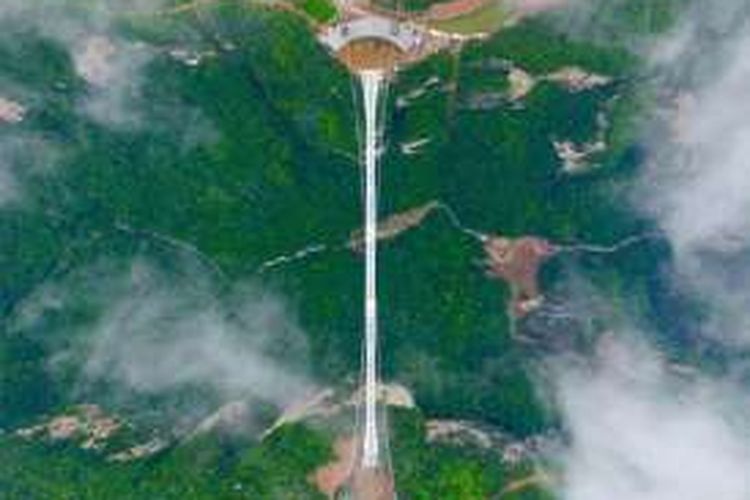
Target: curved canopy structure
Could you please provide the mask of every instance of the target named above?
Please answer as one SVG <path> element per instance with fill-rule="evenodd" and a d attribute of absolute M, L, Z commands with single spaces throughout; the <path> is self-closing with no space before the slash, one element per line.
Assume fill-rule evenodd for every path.
<path fill-rule="evenodd" d="M 340 23 L 330 27 L 320 35 L 321 42 L 337 53 L 350 44 L 358 41 L 371 40 L 376 40 L 387 43 L 398 48 L 402 52 L 407 53 L 418 47 L 422 40 L 422 33 L 416 27 L 383 17 L 372 15 L 362 17 Z"/>

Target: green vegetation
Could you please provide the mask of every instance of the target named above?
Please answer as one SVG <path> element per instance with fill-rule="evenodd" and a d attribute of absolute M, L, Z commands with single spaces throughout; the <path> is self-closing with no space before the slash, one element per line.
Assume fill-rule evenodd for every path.
<path fill-rule="evenodd" d="M 302 10 L 318 22 L 325 23 L 333 21 L 337 15 L 337 11 L 335 6 L 331 0 L 303 0 L 302 5 Z"/>
<path fill-rule="evenodd" d="M 196 276 L 209 282 L 218 302 L 247 282 L 284 295 L 305 331 L 316 382 L 338 386 L 356 378 L 360 360 L 362 283 L 361 256 L 342 246 L 361 222 L 352 78 L 316 44 L 306 23 L 289 13 L 249 8 L 245 2 L 223 2 L 170 17 L 130 18 L 120 27 L 126 37 L 151 43 L 154 55 L 144 72 L 140 94 L 127 106 L 138 116 L 134 126 L 110 127 L 82 113 L 82 102 L 99 94 L 76 75 L 69 55 L 53 41 L 11 27 L 0 39 L 0 81 L 33 93 L 28 118 L 19 128 L 0 131 L 0 139 L 34 139 L 26 150 L 50 155 L 19 157 L 24 203 L 0 211 L 0 426 L 9 430 L 82 400 L 119 400 L 103 387 L 79 387 L 84 352 L 69 353 L 89 341 L 97 321 L 106 311 L 103 288 L 88 284 L 128 270 L 134 262 L 147 262 L 190 290 Z M 399 73 L 390 90 L 389 125 L 381 185 L 384 216 L 437 200 L 449 205 L 465 225 L 484 232 L 512 236 L 537 235 L 559 242 L 609 244 L 647 229 L 649 224 L 627 212 L 619 196 L 638 164 L 631 146 L 635 112 L 647 99 L 630 78 L 638 69 L 636 59 L 626 52 L 569 39 L 540 22 L 527 22 L 452 54 L 440 54 Z M 555 421 L 538 401 L 529 375 L 528 352 L 518 347 L 506 312 L 508 287 L 484 275 L 480 245 L 457 230 L 445 212 L 436 211 L 420 226 L 381 246 L 381 300 L 385 376 L 411 387 L 423 414 L 394 414 L 394 461 L 403 498 L 464 500 L 497 494 L 523 471 L 504 469 L 497 458 L 470 448 L 427 444 L 424 439 L 424 418 L 474 419 L 521 437 L 539 432 Z M 0 491 L 9 499 L 46 498 L 319 498 L 306 476 L 331 457 L 328 437 L 304 427 L 291 425 L 259 444 L 240 439 L 206 439 L 130 465 L 117 465 L 67 445 L 25 442 L 5 435 L 0 444 Z M 572 263 L 611 298 L 657 322 L 668 301 L 655 275 L 668 256 L 662 248 L 647 246 L 610 257 L 583 258 Z M 507 103 L 507 60 L 537 75 L 574 65 L 615 77 L 616 83 L 577 94 L 553 83 L 541 83 L 519 104 Z M 591 141 L 601 112 L 608 115 L 610 150 L 599 158 L 599 168 L 579 177 L 564 176 L 551 140 Z M 257 274 L 264 261 L 322 243 L 332 250 Z M 321 21 L 333 15 L 329 2 L 306 0 L 304 10 Z M 63 285 L 66 299 L 39 311 L 44 289 Z M 204 56 L 196 67 L 174 59 L 169 51 L 183 46 Z M 134 417 L 161 408 L 156 398 L 118 409 Z M 552 288 L 561 277 L 559 261 L 545 269 L 545 284 Z M 527 489 L 506 496 L 515 500 L 548 498 L 543 492 Z M 416 154 L 407 154 L 400 145 L 427 138 Z M 487 107 L 475 106 L 487 93 L 501 96 Z M 282 344 L 275 352 L 281 359 L 293 356 Z M 170 395 L 189 402 L 204 395 Z"/>
<path fill-rule="evenodd" d="M 0 416 L 0 426 L 11 425 L 29 416 L 45 410 L 58 402 L 59 395 L 55 390 L 55 384 L 44 368 L 48 354 L 39 343 L 19 335 L 12 335 L 2 330 L 2 342 L 0 344 L 0 407 L 4 410 Z"/>
<path fill-rule="evenodd" d="M 153 457 L 127 464 L 107 462 L 98 454 L 65 444 L 25 442 L 16 438 L 1 438 L 0 443 L 0 457 L 4 465 L 0 470 L 0 490 L 6 500 L 57 499 L 97 500 L 103 498 L 122 500 L 156 498 L 164 500 L 189 498 L 197 500 L 223 498 L 242 499 L 319 500 L 323 498 L 308 481 L 307 475 L 330 458 L 330 449 L 326 439 L 315 431 L 299 426 L 288 426 L 280 429 L 262 443 L 243 453 L 239 446 L 249 446 L 236 437 L 205 436 Z"/>
<path fill-rule="evenodd" d="M 0 458 L 5 465 L 0 470 L 0 488 L 4 499 L 13 500 L 74 498 L 80 500 L 107 498 L 118 500 L 157 498 L 165 500 L 187 498 L 199 500 L 213 498 L 240 499 L 323 500 L 324 496 L 317 492 L 310 479 L 312 472 L 333 459 L 329 438 L 320 432 L 301 425 L 288 425 L 280 428 L 260 443 L 253 443 L 237 436 L 208 434 L 150 457 L 129 463 L 107 462 L 98 452 L 82 450 L 71 444 L 48 442 L 32 442 L 14 437 L 0 437 Z M 477 449 L 469 445 L 430 443 L 426 441 L 425 419 L 419 412 L 394 409 L 391 414 L 394 467 L 400 497 L 412 499 L 478 500 L 496 497 L 508 484 L 535 474 L 531 464 L 504 465 L 497 451 Z M 508 497 L 516 500 L 547 499 L 543 492 L 532 485 Z"/>
<path fill-rule="evenodd" d="M 433 23 L 434 28 L 450 33 L 464 34 L 468 35 L 475 34 L 488 34 L 493 33 L 502 27 L 508 18 L 508 10 L 499 2 L 491 2 L 469 13 L 450 19 L 441 21 L 437 21 Z"/>
<path fill-rule="evenodd" d="M 418 404 L 429 413 L 448 418 L 468 418 L 492 422 L 521 436 L 543 430 L 545 418 L 537 403 L 509 334 L 509 323 L 504 311 L 508 298 L 506 288 L 500 283 L 488 280 L 474 262 L 480 255 L 476 242 L 463 240 L 445 217 L 435 217 L 400 240 L 384 246 L 382 259 L 383 277 L 380 296 L 382 307 L 391 313 L 383 317 L 381 330 L 384 338 L 384 360 L 386 375 L 404 383 L 415 390 Z"/>
<path fill-rule="evenodd" d="M 407 157 L 393 151 L 384 170 L 384 199 L 392 211 L 432 199 L 441 199 L 453 207 L 465 224 L 476 229 L 510 235 L 534 234 L 560 241 L 585 241 L 611 242 L 638 230 L 639 223 L 624 212 L 615 196 L 619 184 L 629 173 L 624 167 L 613 168 L 626 159 L 622 148 L 616 155 L 609 155 L 602 164 L 611 166 L 580 178 L 567 178 L 561 175 L 561 165 L 552 146 L 552 139 L 565 139 L 581 143 L 593 140 L 597 129 L 597 114 L 607 113 L 612 99 L 631 95 L 635 90 L 621 83 L 575 94 L 555 84 L 539 84 L 520 106 L 501 101 L 489 109 L 473 109 L 466 104 L 488 92 L 503 94 L 505 75 L 496 62 L 506 59 L 536 73 L 546 73 L 565 66 L 577 65 L 615 76 L 623 75 L 632 67 L 633 59 L 622 52 L 602 49 L 548 34 L 537 24 L 526 24 L 496 36 L 486 44 L 471 46 L 456 62 L 446 61 L 438 74 L 442 83 L 397 113 L 393 120 L 392 139 L 395 144 L 426 138 L 432 140 L 419 156 Z M 396 86 L 398 95 L 406 95 L 427 79 L 410 79 L 410 72 L 421 73 L 421 67 L 408 71 Z M 623 115 L 614 130 L 627 126 L 627 116 Z M 410 196 L 413 187 L 419 182 L 419 196 Z M 457 81 L 456 91 L 448 88 Z M 428 63 L 435 67 L 437 60 Z"/>
<path fill-rule="evenodd" d="M 104 126 L 81 114 L 80 102 L 90 92 L 74 74 L 68 54 L 31 32 L 2 40 L 2 78 L 18 86 L 33 81 L 39 95 L 17 139 L 33 138 L 35 147 L 24 147 L 30 158 L 19 157 L 19 170 L 25 177 L 24 204 L 0 212 L 0 307 L 3 313 L 2 372 L 3 401 L 2 426 L 53 407 L 58 386 L 63 394 L 75 384 L 78 369 L 56 374 L 56 383 L 28 398 L 24 392 L 45 384 L 46 357 L 74 345 L 73 336 L 84 335 L 103 312 L 101 303 L 82 304 L 71 298 L 62 310 L 50 310 L 30 323 L 18 321 L 44 288 L 97 268 L 123 273 L 130 263 L 143 259 L 176 276 L 185 276 L 185 267 L 192 267 L 224 287 L 252 278 L 257 267 L 268 258 L 296 250 L 316 240 L 341 241 L 359 219 L 357 208 L 358 173 L 354 165 L 356 137 L 352 136 L 353 113 L 349 77 L 313 42 L 305 25 L 291 15 L 253 10 L 228 4 L 210 16 L 186 14 L 182 20 L 189 28 L 167 33 L 155 40 L 153 23 L 142 20 L 127 25 L 129 36 L 144 36 L 157 45 L 156 56 L 146 69 L 140 97 L 132 104 L 138 123 L 126 128 Z M 217 50 L 221 53 L 195 68 L 175 60 L 166 53 L 174 42 L 169 33 L 182 43 L 197 44 L 197 50 Z M 223 29 L 237 49 L 215 47 L 214 29 Z M 310 81 L 287 77 L 306 67 Z M 257 36 L 251 40 L 244 35 L 252 30 Z M 45 159 L 54 165 L 33 165 Z M 190 30 L 193 42 L 183 39 Z M 194 38 L 205 29 L 207 36 Z"/>
<path fill-rule="evenodd" d="M 411 12 L 416 13 L 424 11 L 428 9 L 433 5 L 450 1 L 448 0 L 375 0 L 375 3 L 378 7 L 389 10 Z"/>
<path fill-rule="evenodd" d="M 664 0 L 657 2 L 646 0 L 600 0 L 591 5 L 585 7 L 589 9 L 591 18 L 589 22 L 592 28 L 603 36 L 608 36 L 611 40 L 621 40 L 638 36 L 647 36 L 665 32 L 674 25 L 682 11 L 689 5 L 692 0 Z"/>
<path fill-rule="evenodd" d="M 487 450 L 480 450 L 468 445 L 451 445 L 425 442 L 425 422 L 423 416 L 416 412 L 406 411 L 393 411 L 391 417 L 393 435 L 394 469 L 400 497 L 416 500 L 481 500 L 489 498 L 498 498 L 506 486 L 516 479 L 527 477 L 533 473 L 533 468 L 524 462 L 513 466 L 503 464 L 499 455 L 495 452 Z M 516 500 L 547 500 L 551 497 L 533 485 L 507 497 Z"/>
<path fill-rule="evenodd" d="M 28 188 L 28 194 L 53 220 L 31 211 L 4 212 L 0 227 L 8 236 L 2 253 L 4 306 L 11 316 L 22 312 L 24 301 L 40 284 L 59 281 L 100 261 L 119 263 L 114 268 L 145 257 L 180 274 L 179 265 L 192 260 L 225 287 L 251 278 L 262 261 L 317 243 L 340 245 L 359 224 L 358 183 L 350 78 L 312 40 L 304 23 L 287 14 L 248 10 L 244 5 L 228 4 L 166 20 L 167 26 L 141 18 L 127 24 L 130 37 L 144 37 L 158 46 L 187 43 L 219 52 L 194 68 L 159 54 L 147 69 L 140 120 L 157 126 L 120 130 L 100 126 L 76 112 L 83 91 L 65 55 L 33 37 L 22 51 L 6 45 L 5 78 L 21 81 L 35 66 L 19 64 L 39 51 L 60 59 L 45 70 L 58 69 L 45 80 L 70 82 L 62 92 L 45 91 L 45 112 L 31 118 L 27 127 L 47 130 L 54 144 L 67 152 L 59 166 Z M 615 93 L 629 93 L 627 88 L 616 87 L 574 94 L 553 85 L 540 85 L 521 109 L 470 110 L 463 105 L 474 93 L 505 91 L 506 76 L 485 63 L 504 56 L 536 73 L 574 64 L 621 76 L 633 64 L 628 55 L 566 40 L 532 22 L 497 35 L 487 44 L 471 46 L 460 58 L 441 54 L 400 74 L 392 93 L 397 98 L 423 86 L 426 92 L 395 111 L 389 125 L 391 145 L 383 162 L 383 213 L 392 213 L 436 200 L 447 202 L 467 225 L 485 231 L 511 235 L 536 234 L 560 241 L 585 240 L 605 244 L 638 230 L 639 224 L 619 212 L 611 198 L 619 180 L 605 171 L 575 180 L 561 178 L 549 137 L 586 141 L 592 136 L 597 114 Z M 383 247 L 382 271 L 386 376 L 412 386 L 420 403 L 430 414 L 487 420 L 520 434 L 538 431 L 546 423 L 526 376 L 522 353 L 516 352 L 505 312 L 507 291 L 501 283 L 487 280 L 475 262 L 483 256 L 480 247 L 457 232 L 445 214 L 435 214 L 420 228 Z M 357 373 L 360 343 L 361 260 L 355 253 L 341 249 L 266 273 L 261 282 L 289 298 L 306 330 L 317 377 L 323 381 L 337 381 Z M 36 330 L 12 333 L 36 346 L 12 363 L 41 365 L 41 355 L 69 345 L 73 330 L 82 332 L 100 312 L 96 303 L 76 314 L 52 312 Z M 396 145 L 423 137 L 431 140 L 416 156 L 402 155 Z M 31 408 L 5 411 L 16 419 L 55 404 L 52 395 Z M 8 367 L 3 383 L 11 387 L 30 369 Z M 223 33 L 237 48 L 230 50 L 215 46 L 214 38 L 195 33 Z M 50 395 L 60 392 L 77 377 L 73 370 L 61 378 L 62 387 L 50 387 Z M 444 85 L 456 77 L 455 90 Z"/>
<path fill-rule="evenodd" d="M 475 42 L 464 55 L 465 59 L 470 61 L 491 56 L 508 58 L 525 70 L 534 74 L 547 74 L 566 66 L 580 66 L 590 71 L 617 77 L 624 75 L 635 69 L 636 60 L 633 55 L 621 49 L 599 46 L 586 42 L 574 40 L 558 32 L 551 26 L 543 21 L 527 20 L 520 24 L 499 33 L 485 43 Z"/>
<path fill-rule="evenodd" d="M 289 426 L 275 433 L 260 447 L 250 450 L 240 461 L 233 477 L 230 498 L 272 498 L 281 500 L 314 499 L 323 500 L 324 496 L 315 490 L 308 477 L 316 468 L 333 459 L 329 444 L 324 437 L 301 426 Z"/>

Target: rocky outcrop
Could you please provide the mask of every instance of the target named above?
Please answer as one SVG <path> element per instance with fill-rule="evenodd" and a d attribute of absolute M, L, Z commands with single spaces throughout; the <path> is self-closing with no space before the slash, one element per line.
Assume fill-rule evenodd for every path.
<path fill-rule="evenodd" d="M 399 146 L 401 153 L 407 156 L 412 156 L 419 153 L 422 148 L 431 142 L 431 138 L 427 137 L 422 138 L 411 141 L 402 143 Z"/>
<path fill-rule="evenodd" d="M 603 140 L 599 140 L 589 143 L 577 144 L 569 140 L 553 140 L 553 146 L 557 155 L 563 166 L 563 173 L 572 174 L 582 173 L 588 171 L 591 166 L 591 158 L 595 155 L 605 152 L 607 149 L 607 145 Z"/>
<path fill-rule="evenodd" d="M 26 113 L 26 108 L 16 102 L 0 96 L 0 123 L 16 124 L 21 122 L 24 120 Z"/>
<path fill-rule="evenodd" d="M 116 69 L 114 66 L 113 60 L 117 53 L 117 49 L 113 42 L 107 38 L 102 36 L 93 36 L 84 40 L 74 54 L 74 62 L 77 73 L 89 84 L 97 86 L 104 86 L 110 83 L 116 76 Z"/>
<path fill-rule="evenodd" d="M 239 432 L 244 428 L 250 417 L 250 409 L 247 401 L 234 401 L 224 405 L 215 412 L 201 421 L 187 437 L 187 441 L 202 435 L 214 432 Z"/>
<path fill-rule="evenodd" d="M 427 441 L 433 443 L 441 443 L 456 446 L 470 446 L 498 452 L 504 464 L 513 465 L 538 459 L 553 447 L 556 441 L 556 436 L 549 434 L 539 434 L 519 439 L 483 424 L 460 420 L 428 420 L 427 425 Z"/>
<path fill-rule="evenodd" d="M 608 117 L 604 111 L 600 111 L 597 116 L 595 137 L 590 142 L 579 143 L 569 140 L 552 140 L 554 149 L 563 166 L 562 170 L 564 174 L 572 175 L 581 174 L 587 172 L 597 165 L 595 161 L 596 156 L 606 152 L 608 148 L 607 135 L 610 125 Z"/>
<path fill-rule="evenodd" d="M 283 425 L 319 418 L 330 418 L 346 410 L 352 409 L 362 401 L 363 393 L 362 387 L 357 389 L 350 395 L 338 395 L 333 388 L 326 388 L 312 395 L 307 399 L 291 406 L 282 413 L 273 425 L 263 432 L 263 436 L 267 436 Z M 415 408 L 415 401 L 409 389 L 399 384 L 393 383 L 391 384 L 380 384 L 378 388 L 378 396 L 381 403 L 385 405 L 394 407 Z"/>
<path fill-rule="evenodd" d="M 396 108 L 403 108 L 407 107 L 417 100 L 428 94 L 431 90 L 439 89 L 441 85 L 441 79 L 436 76 L 432 76 L 421 83 L 418 87 L 396 98 Z"/>
<path fill-rule="evenodd" d="M 437 201 L 432 201 L 423 205 L 390 216 L 383 220 L 379 221 L 377 229 L 377 236 L 378 240 L 390 240 L 415 227 L 419 226 L 432 212 L 441 206 Z M 351 234 L 348 244 L 349 248 L 356 251 L 361 251 L 364 243 L 362 230 L 359 229 Z"/>
<path fill-rule="evenodd" d="M 167 440 L 157 437 L 153 437 L 145 442 L 127 447 L 123 449 L 118 446 L 113 450 L 113 439 L 119 440 L 125 430 L 132 429 L 132 425 L 120 417 L 106 413 L 100 406 L 93 404 L 83 404 L 74 407 L 67 411 L 34 426 L 19 429 L 14 433 L 18 437 L 29 440 L 44 440 L 50 442 L 70 442 L 82 449 L 106 453 L 106 461 L 117 462 L 127 462 L 147 458 L 167 448 L 170 444 Z"/>
<path fill-rule="evenodd" d="M 34 426 L 17 430 L 16 435 L 23 438 L 41 438 L 53 441 L 77 441 L 82 449 L 101 449 L 106 446 L 107 440 L 120 430 L 123 425 L 123 421 L 116 417 L 108 415 L 97 405 L 86 404 L 78 406 L 63 414 L 56 416 L 45 422 Z"/>
<path fill-rule="evenodd" d="M 523 69 L 514 66 L 510 70 L 507 77 L 509 83 L 508 98 L 514 102 L 523 99 L 533 90 L 537 83 L 534 77 Z"/>
<path fill-rule="evenodd" d="M 167 441 L 159 438 L 155 438 L 145 443 L 139 444 L 108 456 L 106 460 L 113 462 L 129 462 L 146 458 L 155 454 L 165 449 L 168 445 Z"/>
<path fill-rule="evenodd" d="M 508 73 L 509 86 L 508 97 L 511 101 L 518 101 L 529 95 L 539 82 L 551 82 L 561 86 L 570 92 L 577 93 L 608 85 L 613 81 L 612 77 L 588 71 L 576 66 L 569 66 L 561 68 L 551 73 L 535 76 L 518 66 L 509 63 L 511 67 Z"/>
<path fill-rule="evenodd" d="M 557 83 L 572 92 L 581 92 L 610 84 L 613 80 L 611 77 L 587 71 L 579 67 L 573 66 L 562 68 L 543 77 L 544 80 Z"/>

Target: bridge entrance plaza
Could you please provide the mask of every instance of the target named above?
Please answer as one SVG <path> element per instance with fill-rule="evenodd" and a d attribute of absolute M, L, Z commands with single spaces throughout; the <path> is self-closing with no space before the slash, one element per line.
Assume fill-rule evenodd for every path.
<path fill-rule="evenodd" d="M 388 18 L 372 14 L 368 14 L 362 17 L 342 22 L 327 28 L 320 36 L 321 41 L 333 51 L 337 52 L 348 44 L 360 39 L 376 39 L 385 41 L 397 47 L 403 52 L 407 53 L 416 49 L 423 37 L 422 30 L 409 23 L 404 23 Z"/>
<path fill-rule="evenodd" d="M 413 57 L 424 50 L 427 38 L 424 29 L 411 23 L 403 22 L 370 13 L 357 17 L 348 19 L 326 28 L 319 35 L 319 41 L 354 72 L 376 69 L 391 71 L 400 63 Z"/>

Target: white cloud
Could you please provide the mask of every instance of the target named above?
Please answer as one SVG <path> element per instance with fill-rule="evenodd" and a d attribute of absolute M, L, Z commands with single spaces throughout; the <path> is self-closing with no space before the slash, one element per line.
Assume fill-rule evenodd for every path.
<path fill-rule="evenodd" d="M 121 35 L 118 25 L 125 15 L 154 13 L 164 5 L 163 0 L 102 0 L 89 4 L 66 0 L 5 0 L 0 7 L 0 24 L 6 23 L 10 25 L 35 29 L 40 35 L 61 45 L 69 52 L 79 77 L 88 82 L 92 87 L 87 98 L 80 103 L 80 109 L 101 124 L 117 127 L 131 127 L 140 124 L 137 109 L 140 88 L 143 78 L 143 72 L 155 54 L 145 44 L 132 42 Z M 5 43 L 14 43 L 12 38 Z"/>
<path fill-rule="evenodd" d="M 685 383 L 668 374 L 665 367 L 652 350 L 642 345 L 610 341 L 598 356 L 593 366 L 559 367 L 555 383 L 558 401 L 571 441 L 561 460 L 564 480 L 559 492 L 563 500 L 745 500 L 750 497 L 750 441 L 745 429 L 735 426 L 737 392 L 721 383 L 708 381 Z"/>
<path fill-rule="evenodd" d="M 59 152 L 47 141 L 29 133 L 11 133 L 0 137 L 0 208 L 11 206 L 20 202 L 23 198 L 23 180 L 45 172 L 49 165 L 55 162 Z"/>
<path fill-rule="evenodd" d="M 651 144 L 652 159 L 634 196 L 634 204 L 656 219 L 665 230 L 674 249 L 677 268 L 683 286 L 689 287 L 710 306 L 705 333 L 730 345 L 750 347 L 750 290 L 747 285 L 750 274 L 750 125 L 750 32 L 750 19 L 745 2 L 731 1 L 723 4 L 720 10 L 699 2 L 674 32 L 665 37 L 650 54 L 656 71 L 673 92 L 679 92 L 679 110 L 673 121 L 677 137 L 661 136 Z"/>
<path fill-rule="evenodd" d="M 740 0 L 723 2 L 720 8 L 709 2 L 695 2 L 677 28 L 649 50 L 649 56 L 658 81 L 682 103 L 670 133 L 650 137 L 650 160 L 634 192 L 634 205 L 660 223 L 673 247 L 677 277 L 676 284 L 700 296 L 705 302 L 703 333 L 737 353 L 750 347 L 750 129 L 750 5 Z M 739 381 L 744 368 L 730 362 L 725 375 L 716 379 L 696 369 L 688 375 L 677 376 L 654 346 L 647 345 L 640 334 L 631 332 L 621 336 L 632 340 L 606 340 L 594 359 L 576 364 L 556 362 L 551 383 L 570 442 L 559 457 L 563 480 L 558 492 L 563 500 L 747 500 L 750 496 L 750 427 L 747 423 L 750 410 L 747 388 Z"/>
<path fill-rule="evenodd" d="M 18 197 L 18 187 L 10 168 L 4 160 L 0 159 L 0 207 L 4 207 L 13 202 L 17 201 Z M 2 150 L 0 147 L 0 155 L 2 155 Z"/>
<path fill-rule="evenodd" d="M 216 140 L 217 133 L 212 122 L 198 109 L 175 101 L 153 105 L 144 96 L 148 67 L 160 53 L 160 48 L 124 35 L 121 22 L 136 13 L 140 16 L 152 14 L 166 4 L 166 0 L 98 0 L 94 2 L 81 2 L 77 0 L 4 0 L 0 5 L 0 43 L 10 54 L 22 42 L 17 36 L 38 36 L 60 46 L 69 55 L 72 69 L 88 87 L 78 97 L 73 110 L 99 124 L 115 131 L 136 130 L 182 135 L 181 152 Z M 27 131 L 31 125 L 19 123 L 6 123 L 0 118 L 1 133 L 0 143 L 0 207 L 25 202 L 24 188 L 30 177 L 26 168 L 4 153 L 8 135 L 14 142 L 34 133 Z M 35 116 L 45 101 L 43 93 L 57 90 L 27 87 L 10 74 L 0 74 L 0 100 L 6 99 L 8 103 L 18 101 L 28 116 Z M 30 149 L 41 154 L 40 159 L 48 162 L 56 158 L 47 154 L 48 148 Z M 147 119 L 147 112 L 157 114 L 159 119 Z M 75 145 L 62 143 L 58 149 L 62 150 Z"/>
<path fill-rule="evenodd" d="M 81 104 L 81 109 L 89 116 L 100 123 L 117 127 L 138 127 L 142 122 L 138 111 L 141 97 L 141 88 L 143 84 L 143 72 L 155 53 L 144 44 L 114 40 L 104 36 L 97 35 L 80 40 L 73 48 L 73 59 L 76 70 L 81 78 L 88 82 L 91 87 L 88 97 Z"/>
<path fill-rule="evenodd" d="M 254 312 L 242 325 L 232 323 L 213 303 L 202 307 L 183 297 L 175 289 L 153 290 L 117 301 L 96 326 L 84 372 L 88 378 L 113 380 L 142 393 L 159 393 L 191 385 L 208 386 L 226 400 L 238 398 L 256 398 L 282 407 L 297 400 L 310 391 L 312 385 L 301 375 L 265 356 L 265 342 L 275 336 L 287 335 L 296 328 L 288 319 L 280 305 L 272 301 L 250 305 Z M 296 341 L 303 342 L 302 332 L 295 331 Z"/>
<path fill-rule="evenodd" d="M 51 335 L 65 339 L 50 362 L 50 369 L 59 376 L 78 378 L 78 392 L 84 396 L 104 383 L 127 400 L 133 396 L 166 395 L 191 388 L 210 391 L 213 401 L 197 405 L 201 408 L 239 399 L 261 401 L 281 409 L 311 393 L 314 387 L 307 374 L 307 340 L 289 309 L 281 298 L 250 286 L 229 295 L 219 295 L 212 285 L 195 273 L 182 277 L 167 275 L 142 262 L 136 262 L 123 273 L 112 266 L 94 266 L 79 272 L 62 282 L 41 287 L 18 313 L 13 324 L 14 329 L 34 330 L 36 325 L 44 325 L 45 331 L 65 330 Z M 80 323 L 69 319 L 83 316 L 90 318 Z M 117 401 L 118 394 L 109 394 Z"/>
<path fill-rule="evenodd" d="M 735 251 L 750 242 L 750 165 L 750 87 L 747 83 L 750 77 L 750 30 L 735 38 L 731 46 L 726 47 L 728 60 L 710 79 L 705 86 L 693 91 L 679 118 L 681 133 L 677 154 L 670 158 L 670 164 L 659 164 L 651 179 L 653 184 L 648 203 L 662 220 L 672 240 L 680 251 L 695 252 L 702 250 Z"/>
<path fill-rule="evenodd" d="M 143 69 L 150 60 L 148 50 L 118 38 L 114 25 L 117 14 L 129 9 L 156 9 L 161 2 L 128 2 L 102 1 L 85 8 L 80 2 L 61 0 L 4 0 L 0 5 L 0 41 L 6 50 L 12 50 L 18 40 L 13 38 L 19 31 L 36 30 L 39 35 L 59 44 L 68 51 L 80 76 L 92 84 L 92 91 L 79 104 L 79 109 L 97 122 L 110 126 L 134 126 L 138 124 L 137 98 Z M 17 130 L 19 124 L 0 121 L 1 133 L 0 140 L 0 208 L 23 203 L 25 181 L 49 166 L 56 160 L 55 149 L 49 142 L 41 140 L 33 132 Z M 42 101 L 34 92 L 13 81 L 13 75 L 0 74 L 0 98 L 20 97 L 26 111 L 32 111 Z M 112 38 L 114 50 L 93 63 L 91 59 L 97 50 L 87 40 L 107 40 Z M 92 76 L 101 76 L 106 71 L 108 78 L 95 81 Z M 98 71 L 93 71 L 92 66 L 97 66 Z"/>

